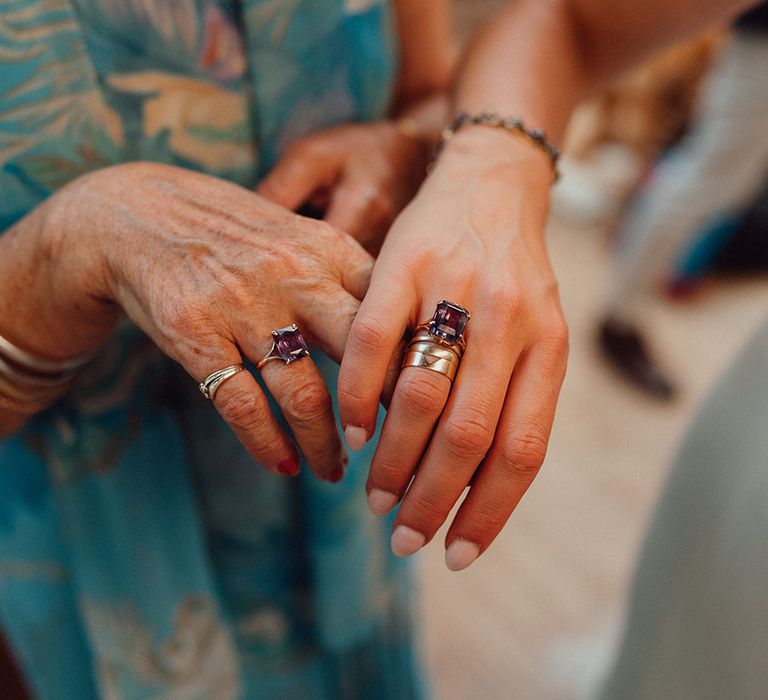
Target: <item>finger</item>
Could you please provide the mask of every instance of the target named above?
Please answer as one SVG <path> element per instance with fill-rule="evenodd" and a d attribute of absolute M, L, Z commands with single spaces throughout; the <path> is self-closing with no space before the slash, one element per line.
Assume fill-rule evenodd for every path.
<path fill-rule="evenodd" d="M 358 240 L 362 237 L 371 238 L 380 233 L 393 219 L 393 208 L 379 186 L 366 180 L 364 172 L 355 176 L 351 174 L 343 177 L 332 193 L 331 200 L 325 217 L 326 221 L 339 229 L 352 235 Z"/>
<path fill-rule="evenodd" d="M 297 323 L 305 333 L 307 339 L 310 344 L 319 348 L 339 365 L 342 361 L 351 327 L 360 307 L 360 302 L 344 290 L 337 288 L 329 288 L 316 296 L 311 307 L 301 310 L 297 318 Z"/>
<path fill-rule="evenodd" d="M 360 307 L 360 302 L 345 291 L 337 288 L 330 288 L 317 295 L 311 308 L 306 308 L 297 316 L 299 323 L 311 345 L 316 346 L 338 364 L 341 364 L 345 351 L 351 327 Z M 396 349 L 386 370 L 384 391 L 381 400 L 384 405 L 388 406 L 398 378 L 403 357 L 404 344 L 401 342 Z"/>
<path fill-rule="evenodd" d="M 369 287 L 374 263 L 374 259 L 353 237 L 323 221 L 319 221 L 299 216 L 300 223 L 307 228 L 307 232 L 311 235 L 317 246 L 316 254 L 324 260 L 330 262 L 332 269 L 328 271 L 334 282 L 340 282 L 342 287 L 354 297 L 360 301 L 364 298 Z"/>
<path fill-rule="evenodd" d="M 309 356 L 290 364 L 279 361 L 268 362 L 261 370 L 261 375 L 270 392 L 280 407 L 306 460 L 315 474 L 324 481 L 339 482 L 343 477 L 346 461 L 333 412 L 331 398 L 323 378 Z"/>
<path fill-rule="evenodd" d="M 428 449 L 398 512 L 392 539 L 393 552 L 400 556 L 409 556 L 431 539 L 448 516 L 491 446 L 513 369 L 520 352 L 519 346 L 510 343 L 493 323 L 499 318 L 476 318 L 467 339 L 468 346 L 447 405 L 436 428 Z"/>
<path fill-rule="evenodd" d="M 406 367 L 401 372 L 383 428 L 377 449 L 371 465 L 367 486 L 369 508 L 375 515 L 382 516 L 389 512 L 399 501 L 409 484 L 427 446 L 431 435 L 448 398 L 451 387 L 451 380 L 443 374 L 423 368 Z"/>
<path fill-rule="evenodd" d="M 333 261 L 340 278 L 341 284 L 352 296 L 361 302 L 365 297 L 369 288 L 374 265 L 374 259 L 353 237 L 339 229 L 332 228 L 335 238 L 333 249 Z"/>
<path fill-rule="evenodd" d="M 312 197 L 315 192 L 331 186 L 339 175 L 340 164 L 335 152 L 304 142 L 299 142 L 289 149 L 272 170 L 257 187 L 257 193 L 273 201 L 290 210 L 295 211 Z"/>
<path fill-rule="evenodd" d="M 247 370 L 243 370 L 220 385 L 214 397 L 214 404 L 219 413 L 254 459 L 271 471 L 282 476 L 295 476 L 299 473 L 300 463 L 296 449 L 272 413 L 265 395 L 255 379 Z M 200 382 L 217 370 L 242 363 L 242 358 L 235 345 L 228 343 L 214 349 L 209 347 L 206 354 L 208 358 L 193 362 L 185 368 Z"/>
<path fill-rule="evenodd" d="M 411 283 L 400 278 L 392 271 L 381 266 L 374 269 L 371 287 L 361 305 L 350 331 L 340 370 L 338 389 L 339 408 L 348 446 L 354 450 L 361 449 L 374 433 L 379 403 L 389 369 L 400 345 L 405 330 L 412 322 L 415 294 Z"/>
<path fill-rule="evenodd" d="M 388 411 L 391 404 L 395 388 L 400 375 L 405 354 L 407 348 L 405 339 L 402 338 L 390 362 L 385 375 L 384 387 L 381 399 L 381 403 Z"/>
<path fill-rule="evenodd" d="M 567 352 L 567 342 L 556 340 L 547 347 L 525 356 L 516 369 L 509 390 L 493 447 L 478 472 L 466 498 L 457 513 L 446 537 L 446 563 L 451 570 L 463 570 L 486 550 L 500 532 L 537 475 L 544 461 L 555 413 L 557 401 L 565 372 Z"/>

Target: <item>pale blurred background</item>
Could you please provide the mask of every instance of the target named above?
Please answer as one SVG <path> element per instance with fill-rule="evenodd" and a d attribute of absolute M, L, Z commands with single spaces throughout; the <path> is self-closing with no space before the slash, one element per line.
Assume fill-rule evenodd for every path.
<path fill-rule="evenodd" d="M 437 700 L 586 699 L 597 687 L 611 659 L 622 626 L 633 567 L 650 516 L 681 437 L 709 388 L 768 312 L 768 280 L 758 277 L 710 281 L 691 298 L 676 302 L 662 296 L 649 300 L 642 310 L 643 325 L 652 331 L 654 344 L 663 349 L 665 366 L 680 383 L 680 393 L 673 402 L 662 402 L 645 396 L 612 373 L 598 352 L 595 337 L 607 272 L 612 264 L 609 232 L 613 224 L 603 211 L 579 217 L 570 206 L 558 206 L 549 229 L 550 248 L 561 284 L 562 301 L 571 329 L 572 356 L 545 469 L 493 548 L 468 571 L 456 575 L 445 568 L 440 536 L 420 556 L 426 656 Z M 464 37 L 502 2 L 495 0 L 456 0 L 457 25 Z"/>

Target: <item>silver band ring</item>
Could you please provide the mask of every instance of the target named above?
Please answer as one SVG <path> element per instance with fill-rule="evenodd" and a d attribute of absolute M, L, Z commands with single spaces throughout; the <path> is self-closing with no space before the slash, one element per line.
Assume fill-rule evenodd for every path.
<path fill-rule="evenodd" d="M 257 363 L 256 368 L 260 370 L 269 362 L 279 360 L 287 364 L 291 364 L 310 355 L 308 347 L 297 325 L 293 324 L 285 328 L 272 331 L 273 342 L 269 352 Z"/>
<path fill-rule="evenodd" d="M 245 369 L 241 363 L 236 365 L 232 365 L 214 372 L 199 384 L 199 388 L 203 396 L 207 399 L 213 401 L 218 390 L 222 384 Z"/>

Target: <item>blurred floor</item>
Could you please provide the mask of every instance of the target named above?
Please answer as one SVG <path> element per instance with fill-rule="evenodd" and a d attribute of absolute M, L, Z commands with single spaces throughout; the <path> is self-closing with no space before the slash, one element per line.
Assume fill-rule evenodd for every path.
<path fill-rule="evenodd" d="M 547 463 L 537 482 L 491 550 L 467 572 L 452 575 L 443 565 L 442 532 L 422 556 L 423 585 L 422 592 L 427 656 L 438 700 L 576 699 L 585 697 L 596 685 L 608 662 L 622 621 L 628 584 L 646 523 L 680 438 L 695 408 L 718 375 L 768 311 L 768 281 L 719 284 L 699 301 L 684 306 L 649 301 L 645 321 L 666 364 L 686 390 L 678 402 L 671 405 L 658 404 L 634 392 L 608 372 L 594 349 L 594 324 L 599 312 L 603 273 L 611 262 L 601 230 L 577 229 L 557 220 L 550 225 L 550 245 L 572 334 L 571 358 Z"/>

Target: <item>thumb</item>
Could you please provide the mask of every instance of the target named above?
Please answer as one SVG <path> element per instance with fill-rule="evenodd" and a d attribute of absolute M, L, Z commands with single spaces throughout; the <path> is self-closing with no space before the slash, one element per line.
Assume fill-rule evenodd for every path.
<path fill-rule="evenodd" d="M 341 286 L 356 299 L 362 301 L 369 288 L 374 262 L 374 258 L 350 235 L 345 232 L 339 232 L 338 242 L 334 252 L 335 264 L 340 276 Z"/>
<path fill-rule="evenodd" d="M 341 167 L 339 160 L 331 153 L 321 153 L 308 142 L 302 142 L 290 148 L 273 169 L 261 182 L 256 189 L 257 193 L 292 211 L 298 210 L 317 191 L 331 186 L 337 180 Z"/>

